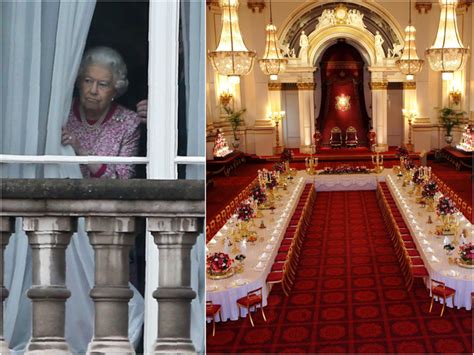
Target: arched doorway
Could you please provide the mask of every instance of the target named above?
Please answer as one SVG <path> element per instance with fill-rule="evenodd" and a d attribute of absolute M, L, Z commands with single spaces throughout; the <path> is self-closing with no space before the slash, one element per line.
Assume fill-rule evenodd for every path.
<path fill-rule="evenodd" d="M 359 139 L 359 145 L 367 145 L 366 138 L 369 127 L 370 121 L 366 108 L 364 94 L 364 68 L 366 64 L 358 50 L 343 39 L 339 39 L 337 43 L 327 48 L 323 54 L 319 63 L 321 83 L 321 106 L 319 110 L 319 117 L 315 111 L 316 123 L 316 128 L 321 132 L 323 145 L 329 146 L 329 141 L 331 129 L 337 127 L 341 129 L 344 134 L 349 127 L 355 128 Z"/>

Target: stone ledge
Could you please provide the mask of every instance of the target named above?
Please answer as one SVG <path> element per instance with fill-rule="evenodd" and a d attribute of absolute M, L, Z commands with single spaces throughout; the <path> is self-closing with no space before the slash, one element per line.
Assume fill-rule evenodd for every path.
<path fill-rule="evenodd" d="M 122 180 L 98 179 L 2 179 L 0 192 L 2 199 L 11 199 L 86 200 L 149 200 L 172 201 L 203 201 L 205 197 L 205 181 L 197 180 L 142 180 L 138 179 Z"/>

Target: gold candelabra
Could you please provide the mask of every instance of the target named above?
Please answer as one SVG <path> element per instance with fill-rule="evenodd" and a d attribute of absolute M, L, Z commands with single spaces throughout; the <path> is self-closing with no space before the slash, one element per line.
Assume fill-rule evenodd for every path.
<path fill-rule="evenodd" d="M 285 111 L 279 111 L 275 112 L 271 112 L 268 117 L 273 121 L 275 125 L 276 145 L 274 148 L 274 154 L 281 154 L 282 150 L 283 150 L 283 146 L 280 146 L 279 131 L 279 126 L 280 122 L 284 119 L 285 115 Z"/>
<path fill-rule="evenodd" d="M 318 158 L 313 156 L 311 153 L 311 156 L 305 158 L 305 162 L 306 170 L 309 175 L 316 175 L 316 168 L 318 165 Z"/>
<path fill-rule="evenodd" d="M 373 165 L 374 165 L 374 170 L 376 174 L 377 174 L 381 173 L 384 169 L 383 162 L 383 155 L 380 154 L 380 152 L 376 151 L 376 155 L 373 155 L 371 156 Z"/>
<path fill-rule="evenodd" d="M 405 144 L 406 148 L 409 152 L 413 152 L 414 150 L 414 146 L 412 143 L 412 124 L 413 120 L 417 117 L 417 113 L 416 110 L 414 110 L 402 109 L 403 117 L 407 119 L 409 128 L 408 129 L 408 143 Z"/>

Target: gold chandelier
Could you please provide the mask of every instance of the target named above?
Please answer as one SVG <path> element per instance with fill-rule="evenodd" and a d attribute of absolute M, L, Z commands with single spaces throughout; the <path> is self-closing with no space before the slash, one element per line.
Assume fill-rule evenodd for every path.
<path fill-rule="evenodd" d="M 426 54 L 429 63 L 432 70 L 442 72 L 442 79 L 447 80 L 452 79 L 454 71 L 462 69 L 466 63 L 469 53 L 469 49 L 464 47 L 460 39 L 457 27 L 456 18 L 456 10 L 457 0 L 440 0 L 441 10 L 439 25 L 436 39 L 432 47 L 426 50 Z"/>
<path fill-rule="evenodd" d="M 272 22 L 272 9 L 271 0 L 270 1 L 270 23 L 266 27 L 266 42 L 265 53 L 262 59 L 259 59 L 259 64 L 261 69 L 265 75 L 269 75 L 271 80 L 277 80 L 279 74 L 283 73 L 286 67 L 288 60 L 282 57 L 279 51 L 278 39 L 276 34 L 277 30 L 276 26 Z"/>
<path fill-rule="evenodd" d="M 406 75 L 406 80 L 414 80 L 414 75 L 420 72 L 422 69 L 424 61 L 419 59 L 417 55 L 416 49 L 415 38 L 416 31 L 415 27 L 411 23 L 411 0 L 409 2 L 409 21 L 408 25 L 405 29 L 405 42 L 403 50 L 402 55 L 399 60 L 396 61 L 396 64 L 401 72 Z"/>
<path fill-rule="evenodd" d="M 239 26 L 237 10 L 239 5 L 238 0 L 220 0 L 220 6 L 222 10 L 222 29 L 219 44 L 216 50 L 208 53 L 209 58 L 213 67 L 219 74 L 228 76 L 231 82 L 238 83 L 241 76 L 249 74 L 253 66 L 256 54 L 256 51 L 249 51 L 246 47 L 243 41 Z"/>

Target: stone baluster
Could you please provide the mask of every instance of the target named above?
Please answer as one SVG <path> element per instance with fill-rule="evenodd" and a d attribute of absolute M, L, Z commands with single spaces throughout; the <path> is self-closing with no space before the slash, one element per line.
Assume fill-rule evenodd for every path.
<path fill-rule="evenodd" d="M 66 264 L 65 259 L 65 252 L 71 238 L 72 232 L 75 228 L 75 220 L 69 217 L 24 217 L 23 222 L 23 228 L 27 235 L 32 249 L 32 287 L 28 290 L 27 295 L 32 301 L 32 337 L 27 347 L 26 354 L 70 353 L 69 347 L 64 337 L 65 331 L 65 302 L 70 296 L 70 291 L 66 288 L 65 281 Z"/>
<path fill-rule="evenodd" d="M 3 302 L 5 301 L 9 294 L 8 290 L 4 286 L 4 252 L 5 248 L 8 244 L 9 239 L 13 231 L 14 225 L 14 219 L 7 217 L 1 217 L 0 220 L 0 271 L 0 295 L 1 299 L 0 316 L 0 354 L 9 354 L 8 345 L 4 338 L 3 319 Z"/>
<path fill-rule="evenodd" d="M 197 296 L 190 286 L 191 278 L 191 250 L 196 241 L 197 236 L 202 230 L 202 222 L 200 218 L 175 217 L 165 217 L 161 218 L 148 218 L 148 228 L 154 237 L 155 244 L 157 244 L 159 252 L 159 285 L 152 295 L 157 299 L 159 305 L 158 322 L 158 336 L 153 348 L 154 353 L 181 352 L 196 352 L 190 337 L 191 309 L 191 301 Z"/>
<path fill-rule="evenodd" d="M 129 274 L 129 250 L 134 243 L 135 231 L 135 219 L 131 217 L 86 217 L 86 230 L 95 253 L 95 285 L 90 294 L 95 306 L 95 319 L 94 334 L 91 342 L 88 347 L 88 353 L 105 353 L 136 354 L 128 336 L 128 304 L 134 293 L 128 286 Z"/>

